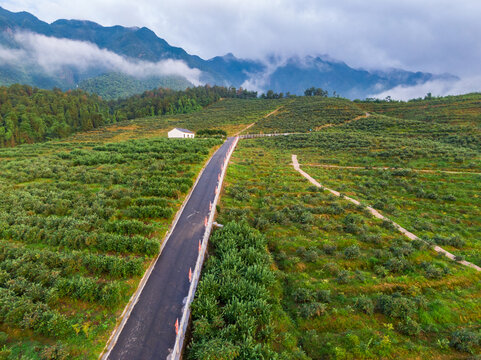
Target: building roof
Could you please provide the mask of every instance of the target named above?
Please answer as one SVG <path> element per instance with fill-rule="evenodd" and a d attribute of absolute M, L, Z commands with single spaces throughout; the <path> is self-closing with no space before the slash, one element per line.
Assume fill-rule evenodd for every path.
<path fill-rule="evenodd" d="M 193 135 L 193 132 L 187 129 L 179 128 L 174 128 L 173 130 L 177 129 L 178 130 L 182 132 L 188 133 L 192 133 Z"/>

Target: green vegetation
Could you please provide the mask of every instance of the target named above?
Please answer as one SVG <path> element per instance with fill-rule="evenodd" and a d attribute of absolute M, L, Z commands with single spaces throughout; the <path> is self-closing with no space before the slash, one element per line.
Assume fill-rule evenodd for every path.
<path fill-rule="evenodd" d="M 222 98 L 254 98 L 257 94 L 240 89 L 208 86 L 192 88 L 182 91 L 163 89 L 152 90 L 129 98 L 107 103 L 97 96 L 80 91 L 69 91 L 64 93 L 59 90 L 47 91 L 20 85 L 13 85 L 9 87 L 0 87 L 0 147 L 13 146 L 20 144 L 38 142 L 56 138 L 64 138 L 76 132 L 101 128 L 103 125 L 115 123 L 123 120 L 143 117 L 192 113 L 214 103 Z"/>
<path fill-rule="evenodd" d="M 245 140 L 241 142 L 227 171 L 227 186 L 219 210 L 219 222 L 246 221 L 265 235 L 276 269 L 276 283 L 271 286 L 283 309 L 285 316 L 275 316 L 269 343 L 280 358 L 312 359 L 337 358 L 451 358 L 466 357 L 480 351 L 481 274 L 457 264 L 429 250 L 424 242 L 412 242 L 398 233 L 390 224 L 376 219 L 367 214 L 364 209 L 313 187 L 290 166 L 291 149 L 286 148 L 285 137 L 257 140 Z M 305 150 L 299 137 L 289 137 L 289 144 L 300 144 L 296 152 L 306 150 L 310 157 L 314 151 L 323 152 L 315 146 Z"/>
<path fill-rule="evenodd" d="M 217 129 L 201 129 L 196 132 L 196 135 L 199 137 L 227 137 L 227 133 L 225 130 Z"/>
<path fill-rule="evenodd" d="M 285 105 L 278 112 L 259 122 L 249 131 L 253 133 L 260 132 L 268 133 L 275 132 L 305 132 L 316 131 L 329 126 L 342 123 L 353 119 L 365 113 L 354 103 L 346 99 L 328 98 L 321 96 L 307 96 L 305 97 L 298 97 L 287 100 Z"/>
<path fill-rule="evenodd" d="M 390 120 L 391 124 L 388 128 L 398 128 L 398 131 L 410 136 L 427 138 L 449 144 L 476 150 L 481 150 L 481 94 L 469 94 L 460 96 L 450 96 L 439 98 L 428 98 L 424 100 L 417 100 L 406 102 L 387 101 L 381 102 L 366 102 L 358 103 L 359 106 L 368 111 L 389 116 L 399 120 L 394 122 Z"/>
<path fill-rule="evenodd" d="M 60 138 L 68 136 L 71 132 L 90 130 L 115 121 L 110 114 L 108 105 L 100 101 L 98 96 L 86 94 L 80 91 L 71 91 L 64 93 L 59 90 L 47 91 L 20 85 L 13 85 L 9 87 L 0 87 L 0 147 L 43 141 L 50 138 Z"/>
<path fill-rule="evenodd" d="M 184 90 L 189 87 L 194 86 L 183 77 L 174 75 L 159 77 L 151 77 L 144 79 L 139 79 L 124 74 L 116 73 L 109 73 L 93 78 L 88 79 L 83 81 L 79 84 L 79 88 L 89 93 L 98 95 L 107 100 L 115 100 L 121 98 L 126 98 L 134 95 L 143 93 L 145 91 L 158 88 L 166 88 L 174 90 Z"/>
<path fill-rule="evenodd" d="M 251 228 L 245 223 L 236 223 L 232 222 L 214 233 L 211 239 L 213 254 L 208 260 L 203 276 L 196 293 L 196 299 L 192 305 L 192 314 L 194 326 L 193 341 L 189 350 L 188 359 L 274 359 L 275 355 L 268 344 L 272 332 L 273 308 L 277 303 L 269 289 L 275 279 L 274 274 L 270 267 L 272 261 L 267 251 L 265 238 L 256 230 Z"/>
<path fill-rule="evenodd" d="M 391 219 L 431 243 L 441 246 L 447 250 L 469 261 L 481 266 L 481 243 L 478 236 L 481 232 L 481 218 L 478 213 L 481 208 L 481 199 L 479 194 L 481 175 L 471 174 L 462 174 L 428 173 L 409 170 L 387 170 L 319 168 L 315 167 L 304 167 L 304 170 L 323 184 L 362 201 L 381 211 Z"/>
<path fill-rule="evenodd" d="M 89 359 L 98 357 L 120 313 L 136 287 L 147 266 L 159 251 L 160 243 L 176 211 L 213 146 L 219 145 L 222 141 L 215 139 L 176 140 L 154 138 L 114 143 L 44 143 L 0 150 L 0 324 L 1 358 L 12 359 Z"/>
<path fill-rule="evenodd" d="M 257 93 L 239 89 L 205 85 L 207 86 L 188 88 L 184 91 L 176 91 L 161 88 L 153 90 L 147 91 L 140 95 L 135 95 L 129 98 L 111 102 L 112 111 L 117 114 L 119 118 L 131 119 L 150 116 L 181 114 L 187 114 L 201 109 L 204 107 L 214 103 L 222 98 L 256 98 Z"/>
<path fill-rule="evenodd" d="M 438 244 L 461 258 L 481 265 L 479 175 L 481 171 L 481 94 L 403 102 L 383 101 L 349 102 L 310 88 L 306 97 L 284 97 L 274 92 L 254 100 L 254 92 L 206 86 L 182 91 L 156 89 L 128 99 L 108 102 L 81 92 L 60 93 L 15 86 L 0 89 L 6 99 L 0 108 L 0 134 L 3 146 L 65 136 L 78 130 L 88 130 L 62 141 L 0 149 L 0 357 L 41 359 L 94 358 L 100 352 L 116 319 L 150 261 L 159 252 L 159 241 L 206 158 L 223 136 L 241 132 L 254 123 L 249 132 L 302 132 L 306 134 L 241 141 L 228 169 L 217 220 L 226 227 L 213 233 L 210 253 L 192 310 L 193 332 L 188 357 L 194 359 L 244 359 L 249 358 L 290 359 L 465 358 L 481 352 L 481 274 L 435 253 L 428 244 Z M 292 153 L 297 154 L 302 167 L 319 182 L 374 207 L 426 241 L 408 241 L 388 222 L 373 218 L 363 208 L 311 186 L 290 164 Z M 198 132 L 195 140 L 161 140 L 172 127 L 183 127 Z M 46 130 L 65 122 L 65 133 L 37 132 L 35 115 L 43 119 Z M 80 121 L 83 107 L 90 110 L 89 122 Z M 6 138 L 14 117 L 16 129 Z"/>

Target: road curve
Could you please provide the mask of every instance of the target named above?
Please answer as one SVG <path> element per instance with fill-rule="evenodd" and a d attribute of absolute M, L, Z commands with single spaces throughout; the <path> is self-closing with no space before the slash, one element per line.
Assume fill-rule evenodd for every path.
<path fill-rule="evenodd" d="M 147 281 L 132 311 L 107 359 L 112 360 L 137 360 L 166 359 L 174 346 L 176 335 L 174 326 L 176 319 L 181 320 L 183 307 L 183 303 L 189 292 L 189 269 L 194 270 L 199 250 L 199 241 L 203 237 L 205 229 L 204 219 L 209 216 L 209 205 L 214 199 L 219 176 L 224 159 L 235 138 L 229 138 L 213 155 L 206 166 L 182 212 Z"/>

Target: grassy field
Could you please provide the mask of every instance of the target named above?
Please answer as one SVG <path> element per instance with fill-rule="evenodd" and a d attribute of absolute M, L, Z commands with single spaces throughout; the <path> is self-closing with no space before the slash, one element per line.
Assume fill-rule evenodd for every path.
<path fill-rule="evenodd" d="M 218 220 L 222 223 L 245 220 L 266 235 L 269 250 L 273 257 L 277 283 L 271 290 L 279 300 L 284 313 L 275 315 L 272 322 L 271 348 L 282 358 L 313 359 L 336 358 L 340 359 L 363 358 L 413 358 L 446 359 L 463 358 L 480 351 L 481 275 L 435 254 L 422 242 L 411 242 L 402 236 L 390 225 L 367 215 L 363 209 L 314 188 L 295 171 L 290 163 L 291 149 L 285 149 L 283 141 L 276 139 L 242 141 L 227 171 L 227 184 L 220 207 Z"/>
<path fill-rule="evenodd" d="M 151 260 L 158 254 L 161 242 L 175 213 L 203 164 L 220 140 L 211 139 L 179 140 L 153 138 L 105 144 L 79 143 L 47 143 L 0 150 L 0 359 L 95 359 L 103 348 L 118 317 Z"/>

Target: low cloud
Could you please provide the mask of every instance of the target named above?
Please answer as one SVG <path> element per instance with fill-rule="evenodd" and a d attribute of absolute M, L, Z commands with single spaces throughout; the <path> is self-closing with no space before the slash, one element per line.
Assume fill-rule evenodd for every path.
<path fill-rule="evenodd" d="M 20 62 L 27 65 L 37 65 L 50 74 L 55 74 L 59 72 L 65 67 L 72 67 L 81 72 L 86 72 L 93 69 L 100 69 L 105 72 L 118 72 L 138 78 L 144 78 L 152 76 L 158 76 L 175 75 L 182 76 L 195 85 L 200 85 L 201 70 L 188 67 L 183 61 L 170 59 L 157 62 L 151 62 L 124 57 L 108 50 L 100 48 L 95 44 L 89 42 L 49 37 L 43 35 L 25 32 L 14 33 L 14 39 L 21 49 L 13 49 L 0 47 L 0 63 L 9 63 L 14 64 Z"/>
<path fill-rule="evenodd" d="M 480 92 L 481 76 L 476 77 L 471 77 L 458 80 L 436 80 L 413 86 L 403 86 L 401 85 L 379 93 L 367 96 L 370 97 L 384 99 L 388 96 L 395 100 L 406 100 L 423 97 L 428 93 L 430 93 L 434 96 L 459 95 L 474 92 Z"/>
<path fill-rule="evenodd" d="M 285 66 L 288 60 L 286 57 L 271 57 L 263 60 L 262 62 L 264 66 L 264 71 L 251 74 L 247 74 L 248 79 L 241 84 L 241 87 L 252 91 L 256 91 L 259 93 L 265 93 L 270 80 L 271 75 L 280 67 Z"/>

